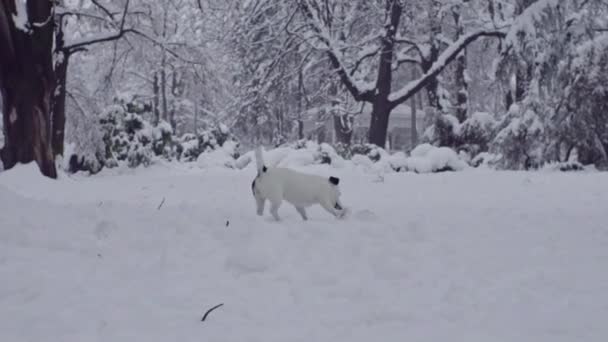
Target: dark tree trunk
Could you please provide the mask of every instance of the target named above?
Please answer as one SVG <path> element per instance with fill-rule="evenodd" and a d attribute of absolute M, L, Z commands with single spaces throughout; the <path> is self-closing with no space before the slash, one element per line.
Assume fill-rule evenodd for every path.
<path fill-rule="evenodd" d="M 166 55 L 164 51 L 163 52 L 161 63 L 160 90 L 161 94 L 162 106 L 162 111 L 161 115 L 163 120 L 168 120 L 167 115 L 168 117 L 168 106 L 167 91 L 166 68 L 165 70 L 166 64 Z"/>
<path fill-rule="evenodd" d="M 5 145 L 2 151 L 2 159 L 5 169 L 12 168 L 15 164 L 36 161 L 42 173 L 51 178 L 57 178 L 51 142 L 51 103 L 55 82 L 52 62 L 53 34 L 53 20 L 50 21 L 52 2 L 47 0 L 31 0 L 26 3 L 29 20 L 37 25 L 29 23 L 23 28 L 16 28 L 12 16 L 16 11 L 15 0 L 1 0 L 0 5 L 0 54 L 0 92 L 3 98 Z"/>
<path fill-rule="evenodd" d="M 397 28 L 399 27 L 403 6 L 399 1 L 388 0 L 387 5 L 390 16 L 390 23 L 387 27 L 386 34 L 383 38 L 378 71 L 378 76 L 376 86 L 377 93 L 372 104 L 371 120 L 369 134 L 369 142 L 381 147 L 385 147 L 390 113 L 393 108 L 389 100 L 392 86 L 392 66 L 394 54 L 395 37 Z"/>
<path fill-rule="evenodd" d="M 385 99 L 377 98 L 373 104 L 371 116 L 371 120 L 369 134 L 369 143 L 382 147 L 386 144 L 390 112 L 392 108 L 391 107 L 389 102 Z"/>
<path fill-rule="evenodd" d="M 177 72 L 178 71 L 174 70 L 173 71 L 171 79 L 171 93 L 172 103 L 171 107 L 169 111 L 169 122 L 174 131 L 175 131 L 177 126 L 176 115 L 176 98 L 180 97 L 179 90 L 179 89 L 177 77 Z"/>
<path fill-rule="evenodd" d="M 422 69 L 424 73 L 428 72 L 436 61 L 437 61 L 440 54 L 440 44 L 439 37 L 442 32 L 440 17 L 440 4 L 434 1 L 428 3 L 429 9 L 429 18 L 430 32 L 429 41 L 430 47 L 428 57 L 422 62 Z M 434 108 L 439 112 L 443 112 L 445 108 L 442 107 L 439 92 L 439 80 L 435 77 L 431 78 L 425 87 L 427 94 L 427 98 L 430 106 Z"/>
<path fill-rule="evenodd" d="M 456 60 L 456 84 L 457 88 L 456 103 L 457 106 L 456 111 L 456 116 L 460 123 L 464 122 L 467 118 L 468 108 L 468 86 L 466 74 L 467 69 L 466 52 L 466 47 Z M 460 7 L 453 9 L 453 17 L 457 28 L 456 39 L 457 40 L 464 35 L 464 25 L 462 20 Z"/>
<path fill-rule="evenodd" d="M 67 79 L 67 73 L 70 55 L 66 53 L 62 53 L 62 57 L 57 62 L 55 66 L 55 72 L 57 83 L 53 96 L 52 121 L 51 128 L 52 126 L 52 145 L 54 156 L 63 155 L 64 149 L 66 115 L 66 95 L 67 91 L 66 87 Z"/>
<path fill-rule="evenodd" d="M 303 68 L 300 68 L 298 74 L 298 88 L 297 111 L 297 129 L 298 139 L 300 140 L 304 139 L 304 123 L 302 117 L 303 111 L 304 95 L 305 97 L 304 91 L 304 87 Z"/>
<path fill-rule="evenodd" d="M 158 125 L 160 121 L 160 90 L 158 72 L 154 72 L 153 83 L 153 95 L 154 117 L 154 125 Z"/>
<path fill-rule="evenodd" d="M 417 145 L 418 141 L 417 120 L 417 97 L 419 97 L 419 94 L 416 94 L 411 97 L 410 106 L 411 104 L 411 148 L 413 148 Z M 417 74 L 415 69 L 412 69 L 412 80 L 416 79 Z"/>
<path fill-rule="evenodd" d="M 340 113 L 338 107 L 341 102 L 339 98 L 339 83 L 332 83 L 329 90 L 331 98 L 331 104 L 332 108 L 331 110 L 331 114 L 333 118 L 333 126 L 336 140 L 340 143 L 350 145 L 352 140 L 354 118 L 350 115 Z"/>
<path fill-rule="evenodd" d="M 429 81 L 425 88 L 427 93 L 427 97 L 429 104 L 429 106 L 435 108 L 439 112 L 443 112 L 443 110 L 439 96 L 438 92 L 439 84 L 438 79 L 434 78 L 430 80 Z"/>

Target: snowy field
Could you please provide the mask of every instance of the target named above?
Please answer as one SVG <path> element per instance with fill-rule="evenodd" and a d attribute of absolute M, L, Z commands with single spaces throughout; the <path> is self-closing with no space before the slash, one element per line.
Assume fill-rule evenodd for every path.
<path fill-rule="evenodd" d="M 86 177 L 77 175 L 53 181 L 42 178 L 31 164 L 0 173 L 0 341 L 146 341 L 249 342 L 470 341 L 608 341 L 608 181 L 606 173 L 504 172 L 481 170 L 421 175 L 412 173 L 388 174 L 380 182 L 375 175 L 351 168 L 308 167 L 308 171 L 341 177 L 343 201 L 351 210 L 351 215 L 340 222 L 318 208 L 309 211 L 310 220 L 304 223 L 292 206 L 281 207 L 282 223 L 256 216 L 250 187 L 255 170 L 198 169 L 164 165 Z M 205 310 L 224 303 L 201 322 Z"/>

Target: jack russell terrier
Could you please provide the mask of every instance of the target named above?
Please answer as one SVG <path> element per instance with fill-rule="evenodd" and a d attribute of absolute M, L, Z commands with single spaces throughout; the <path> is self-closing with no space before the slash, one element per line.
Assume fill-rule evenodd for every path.
<path fill-rule="evenodd" d="M 269 200 L 271 206 L 270 211 L 275 220 L 280 221 L 278 210 L 283 200 L 287 201 L 293 205 L 304 220 L 308 220 L 305 209 L 315 204 L 319 204 L 326 210 L 337 218 L 343 218 L 346 213 L 346 209 L 342 205 L 339 200 L 340 192 L 338 186 L 340 178 L 332 177 L 327 178 L 316 175 L 312 175 L 299 172 L 285 168 L 269 168 L 264 165 L 261 146 L 255 150 L 255 155 L 257 170 L 257 175 L 252 184 L 252 189 L 253 195 L 256 201 L 258 215 L 263 215 L 266 200 Z"/>

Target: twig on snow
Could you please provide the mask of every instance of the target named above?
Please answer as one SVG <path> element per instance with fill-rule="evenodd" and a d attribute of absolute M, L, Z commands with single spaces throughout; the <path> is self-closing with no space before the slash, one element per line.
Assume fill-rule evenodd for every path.
<path fill-rule="evenodd" d="M 158 210 L 160 210 L 165 201 L 165 197 L 163 197 L 163 198 L 157 209 Z"/>
<path fill-rule="evenodd" d="M 209 309 L 203 316 L 201 320 L 201 321 L 205 321 L 208 315 L 214 310 L 224 305 L 222 302 L 221 304 L 219 304 Z"/>

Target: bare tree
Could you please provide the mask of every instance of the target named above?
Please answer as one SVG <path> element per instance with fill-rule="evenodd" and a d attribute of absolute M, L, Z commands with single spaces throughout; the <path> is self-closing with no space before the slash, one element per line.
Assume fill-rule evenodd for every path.
<path fill-rule="evenodd" d="M 347 4 L 339 1 L 299 0 L 297 4 L 304 17 L 307 30 L 300 35 L 315 49 L 324 51 L 331 62 L 336 73 L 355 100 L 371 103 L 372 109 L 369 138 L 369 142 L 381 146 L 385 146 L 390 113 L 397 106 L 405 102 L 422 89 L 430 90 L 430 101 L 438 102 L 436 91 L 437 85 L 437 76 L 471 43 L 482 37 L 500 38 L 505 36 L 504 31 L 493 27 L 479 27 L 463 35 L 440 50 L 438 44 L 426 45 L 407 35 L 407 28 L 402 22 L 404 18 L 404 10 L 413 11 L 420 10 L 416 6 L 405 8 L 404 1 L 394 0 L 384 0 L 383 6 L 379 6 L 380 0 L 363 5 L 355 2 Z M 396 71 L 401 64 L 420 65 L 423 74 L 417 79 L 394 89 Z M 352 27 L 357 27 L 359 21 L 370 22 L 369 17 L 360 12 L 380 9 L 381 13 L 375 15 L 382 19 L 382 26 L 372 28 L 370 33 L 357 36 L 350 35 L 344 31 L 352 32 Z M 374 68 L 367 66 L 367 72 L 361 72 L 372 60 L 376 63 Z M 346 10 L 346 15 L 337 14 Z M 436 24 L 431 29 L 438 29 Z M 371 74 L 375 69 L 375 77 Z M 439 37 L 439 32 L 434 33 Z"/>

